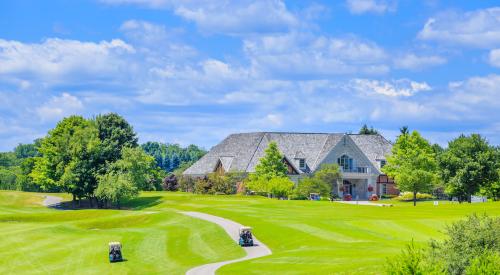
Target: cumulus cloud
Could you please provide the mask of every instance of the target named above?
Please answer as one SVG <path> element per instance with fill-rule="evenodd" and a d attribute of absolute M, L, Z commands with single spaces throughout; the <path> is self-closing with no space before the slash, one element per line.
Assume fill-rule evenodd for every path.
<path fill-rule="evenodd" d="M 172 10 L 175 14 L 189 21 L 194 22 L 199 29 L 206 33 L 221 33 L 235 35 L 253 33 L 270 33 L 287 31 L 294 27 L 300 25 L 296 15 L 290 12 L 283 1 L 279 0 L 268 0 L 252 1 L 248 0 L 234 1 L 218 1 L 214 0 L 192 1 L 147 0 L 101 0 L 101 2 L 117 5 L 122 4 L 131 4 L 138 5 L 150 8 L 164 8 Z"/>
<path fill-rule="evenodd" d="M 351 13 L 356 14 L 370 13 L 383 14 L 383 13 L 395 11 L 397 6 L 397 1 L 375 0 L 347 0 L 346 3 L 348 8 Z"/>
<path fill-rule="evenodd" d="M 34 78 L 39 78 L 63 81 L 77 73 L 80 79 L 83 76 L 88 75 L 94 76 L 96 80 L 108 77 L 113 77 L 124 69 L 130 67 L 126 59 L 126 55 L 134 53 L 135 51 L 134 47 L 118 39 L 96 43 L 92 42 L 83 42 L 75 40 L 67 40 L 55 38 L 51 38 L 39 43 L 28 44 L 17 41 L 0 40 L 0 74 L 23 77 L 28 76 Z"/>
<path fill-rule="evenodd" d="M 493 49 L 495 50 L 491 50 L 489 54 L 489 61 L 490 65 L 500 68 L 500 49 Z"/>
<path fill-rule="evenodd" d="M 443 13 L 428 19 L 423 28 L 418 34 L 418 38 L 425 40 L 430 40 L 452 44 L 461 45 L 478 48 L 490 48 L 500 45 L 500 7 L 482 9 L 463 13 L 453 12 Z"/>
<path fill-rule="evenodd" d="M 337 37 L 315 36 L 305 34 L 291 33 L 289 34 L 264 36 L 252 39 L 245 40 L 244 45 L 245 52 L 250 59 L 254 70 L 265 74 L 282 75 L 294 75 L 314 77 L 322 77 L 330 75 L 337 75 L 358 73 L 363 74 L 383 74 L 388 72 L 389 68 L 386 64 L 387 57 L 385 51 L 375 43 L 370 41 L 365 41 L 355 37 Z"/>
<path fill-rule="evenodd" d="M 66 116 L 76 114 L 84 108 L 83 104 L 80 99 L 68 93 L 63 93 L 62 95 L 53 97 L 42 105 L 36 108 L 36 112 L 42 121 L 53 121 L 58 120 Z"/>
<path fill-rule="evenodd" d="M 399 57 L 394 60 L 394 65 L 396 68 L 412 70 L 421 70 L 428 67 L 436 66 L 445 64 L 447 62 L 446 58 L 436 55 L 416 55 L 411 53 Z"/>
<path fill-rule="evenodd" d="M 393 97 L 409 97 L 414 95 L 419 92 L 424 91 L 428 91 L 432 88 L 425 82 L 420 82 L 412 81 L 408 79 L 403 79 L 388 81 L 384 81 L 364 79 L 354 79 L 350 83 L 354 89 L 362 92 L 371 93 Z"/>

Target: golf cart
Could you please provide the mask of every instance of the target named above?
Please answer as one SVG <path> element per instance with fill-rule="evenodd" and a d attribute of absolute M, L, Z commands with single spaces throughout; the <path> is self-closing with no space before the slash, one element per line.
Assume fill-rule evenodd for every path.
<path fill-rule="evenodd" d="M 309 199 L 314 201 L 318 201 L 321 200 L 320 194 L 318 193 L 310 193 L 310 195 Z"/>
<path fill-rule="evenodd" d="M 250 227 L 241 227 L 239 231 L 239 245 L 243 247 L 248 246 L 253 246 L 253 239 Z"/>
<path fill-rule="evenodd" d="M 121 248 L 121 244 L 118 242 L 110 242 L 109 245 L 109 261 L 112 262 L 118 262 L 123 260 L 122 255 Z"/>

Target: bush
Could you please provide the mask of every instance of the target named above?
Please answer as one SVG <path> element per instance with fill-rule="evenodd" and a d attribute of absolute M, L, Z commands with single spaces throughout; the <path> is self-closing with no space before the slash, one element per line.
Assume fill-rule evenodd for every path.
<path fill-rule="evenodd" d="M 441 242 L 431 241 L 428 247 L 421 250 L 414 247 L 413 243 L 406 248 L 400 255 L 392 259 L 388 259 L 386 272 L 389 274 L 493 274 L 499 274 L 500 250 L 500 217 L 490 218 L 486 216 L 471 215 L 465 220 L 456 222 L 446 228 L 446 232 L 448 238 Z"/>
<path fill-rule="evenodd" d="M 350 194 L 344 194 L 343 196 L 343 200 L 346 201 L 351 201 L 352 199 L 352 195 Z"/>
<path fill-rule="evenodd" d="M 195 181 L 197 181 L 193 178 L 188 176 L 182 176 L 178 177 L 178 189 L 185 192 L 194 192 L 195 188 Z"/>
<path fill-rule="evenodd" d="M 466 270 L 466 274 L 479 274 L 500 275 L 500 253 L 496 252 L 487 252 L 475 258 L 472 261 L 470 265 Z"/>
<path fill-rule="evenodd" d="M 399 196 L 395 198 L 396 200 L 405 201 L 413 201 L 413 193 L 411 192 L 404 192 Z M 429 200 L 434 198 L 431 194 L 423 193 L 417 193 L 417 200 Z"/>
<path fill-rule="evenodd" d="M 328 197 L 330 194 L 331 190 L 331 186 L 327 183 L 320 180 L 316 178 L 310 177 L 307 177 L 300 179 L 296 189 L 295 188 L 294 194 L 295 196 L 308 198 L 311 193 L 318 193 L 323 197 Z"/>
<path fill-rule="evenodd" d="M 295 184 L 287 177 L 278 177 L 270 179 L 268 184 L 269 186 L 269 192 L 274 196 L 272 197 L 283 198 L 288 198 L 288 196 L 292 191 Z"/>
<path fill-rule="evenodd" d="M 177 191 L 179 188 L 179 184 L 177 178 L 175 174 L 171 173 L 163 179 L 162 189 L 165 191 Z"/>
<path fill-rule="evenodd" d="M 378 201 L 379 199 L 377 195 L 376 194 L 372 194 L 369 198 L 370 201 Z"/>

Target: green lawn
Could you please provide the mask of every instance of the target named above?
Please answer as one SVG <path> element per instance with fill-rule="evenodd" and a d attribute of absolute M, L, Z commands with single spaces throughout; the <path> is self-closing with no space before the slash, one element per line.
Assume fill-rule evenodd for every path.
<path fill-rule="evenodd" d="M 443 203 L 434 207 L 431 202 L 420 203 L 414 208 L 411 203 L 396 203 L 394 207 L 382 207 L 347 205 L 322 201 L 280 201 L 257 197 L 233 196 L 205 196 L 180 193 L 155 192 L 145 193 L 140 198 L 129 203 L 135 210 L 94 210 L 58 211 L 36 206 L 38 194 L 24 193 L 0 192 L 0 269 L 0 274 L 17 271 L 47 273 L 110 273 L 116 271 L 120 273 L 143 274 L 160 272 L 170 274 L 184 273 L 190 267 L 203 263 L 239 257 L 243 252 L 215 225 L 177 214 L 174 210 L 193 210 L 221 216 L 253 227 L 257 237 L 271 248 L 273 255 L 267 257 L 229 265 L 219 270 L 219 274 L 318 274 L 339 273 L 358 274 L 381 273 L 386 257 L 399 253 L 402 247 L 412 239 L 423 244 L 431 238 L 439 239 L 444 236 L 440 232 L 444 225 L 473 212 L 500 216 L 500 203 L 462 204 Z M 106 258 L 107 242 L 114 240 L 122 241 L 127 262 L 109 265 Z M 16 196 L 4 204 L 5 197 Z"/>

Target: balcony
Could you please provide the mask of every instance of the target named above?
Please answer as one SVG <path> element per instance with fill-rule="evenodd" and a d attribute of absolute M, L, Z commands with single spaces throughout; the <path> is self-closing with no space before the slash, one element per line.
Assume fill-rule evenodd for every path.
<path fill-rule="evenodd" d="M 346 168 L 342 167 L 341 168 L 342 173 L 354 173 L 369 174 L 370 172 L 370 171 L 369 167 L 353 167 L 349 169 L 344 169 Z"/>

